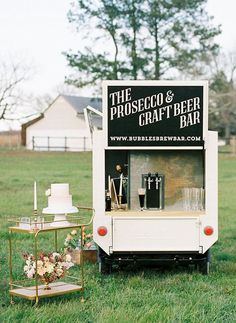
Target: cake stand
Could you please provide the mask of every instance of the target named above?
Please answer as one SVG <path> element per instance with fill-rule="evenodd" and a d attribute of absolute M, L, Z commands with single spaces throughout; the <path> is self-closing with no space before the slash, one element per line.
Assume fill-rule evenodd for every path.
<path fill-rule="evenodd" d="M 67 217 L 66 219 L 67 214 L 78 213 L 79 211 L 77 207 L 73 206 L 66 208 L 48 207 L 43 209 L 42 212 L 44 214 L 53 214 L 54 216 L 54 220 L 50 225 L 53 227 L 62 227 L 71 225 L 71 223 L 67 221 Z"/>

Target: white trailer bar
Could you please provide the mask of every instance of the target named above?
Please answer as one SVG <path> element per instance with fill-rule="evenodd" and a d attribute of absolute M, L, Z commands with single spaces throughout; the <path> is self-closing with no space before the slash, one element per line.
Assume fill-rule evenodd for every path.
<path fill-rule="evenodd" d="M 106 81 L 104 85 L 103 107 L 104 111 L 104 130 L 95 132 L 93 138 L 93 206 L 95 210 L 94 227 L 94 239 L 100 249 L 100 270 L 111 268 L 114 261 L 120 261 L 130 259 L 145 259 L 145 255 L 156 260 L 165 258 L 170 260 L 181 259 L 201 264 L 204 272 L 209 273 L 209 249 L 218 240 L 218 221 L 217 180 L 218 176 L 217 163 L 217 132 L 207 131 L 207 82 L 145 82 L 130 82 Z M 123 122 L 116 124 L 110 117 L 109 110 L 115 103 L 114 94 L 109 102 L 109 93 L 114 93 L 128 89 L 129 95 L 122 104 L 131 103 L 155 93 L 166 93 L 171 90 L 175 100 L 173 104 L 177 104 L 178 100 L 191 99 L 195 94 L 196 85 L 196 95 L 201 103 L 200 119 L 201 123 L 184 130 L 178 127 L 179 121 L 177 117 L 172 115 L 173 120 L 170 124 L 170 117 L 145 129 L 147 135 L 163 137 L 163 131 L 167 131 L 167 137 L 174 136 L 189 137 L 201 136 L 201 145 L 197 145 L 196 142 L 180 142 L 173 144 L 169 142 L 155 142 L 155 147 L 151 141 L 147 143 L 139 142 L 139 146 L 131 141 L 115 143 L 109 139 L 111 135 L 121 137 L 123 131 L 124 137 L 145 136 L 142 128 L 138 134 L 139 129 L 137 125 L 131 125 L 138 120 L 134 114 L 122 117 Z M 164 209 L 146 207 L 144 211 L 140 211 L 138 201 L 137 187 L 146 185 L 143 176 L 150 171 L 158 176 L 159 171 L 166 177 L 163 190 L 165 198 Z M 196 193 L 200 189 L 205 192 L 204 205 L 193 209 L 184 209 L 182 192 L 185 188 L 190 189 L 197 188 Z M 107 179 L 114 178 L 119 184 L 119 175 L 116 170 L 116 161 L 118 165 L 122 159 L 126 168 L 121 178 L 124 185 L 124 192 L 120 190 L 114 185 L 114 192 L 108 192 L 112 199 L 112 211 L 105 211 L 105 193 L 110 187 Z M 119 194 L 127 194 L 125 203 L 119 203 Z M 174 128 L 165 130 L 165 123 Z M 119 100 L 122 101 L 122 93 Z M 117 200 L 113 195 L 117 194 Z M 190 113 L 186 109 L 186 114 Z"/>

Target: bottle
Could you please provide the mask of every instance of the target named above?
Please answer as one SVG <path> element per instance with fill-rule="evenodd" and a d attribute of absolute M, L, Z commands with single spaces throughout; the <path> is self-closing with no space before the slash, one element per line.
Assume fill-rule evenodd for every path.
<path fill-rule="evenodd" d="M 111 192 L 107 191 L 105 201 L 105 211 L 111 211 L 111 198 L 110 193 Z"/>

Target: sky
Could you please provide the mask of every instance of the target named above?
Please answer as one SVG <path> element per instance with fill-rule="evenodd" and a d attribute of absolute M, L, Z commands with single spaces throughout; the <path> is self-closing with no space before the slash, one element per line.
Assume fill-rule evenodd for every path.
<path fill-rule="evenodd" d="M 35 73 L 35 77 L 31 79 L 28 85 L 28 90 L 38 94 L 43 94 L 55 90 L 57 86 L 63 83 L 66 72 L 66 60 L 61 53 L 70 48 L 77 48 L 81 43 L 79 35 L 72 30 L 72 26 L 68 23 L 66 15 L 70 7 L 70 0 L 0 0 L 0 43 L 2 44 L 0 54 L 0 58 L 4 60 L 9 58 L 22 61 L 27 65 L 32 65 L 32 73 Z"/>
<path fill-rule="evenodd" d="M 207 4 L 208 12 L 210 15 L 214 16 L 214 22 L 217 24 L 221 24 L 222 32 L 222 33 L 217 39 L 220 45 L 222 46 L 225 53 L 234 52 L 232 51 L 236 52 L 236 42 L 235 23 L 236 1 L 234 0 L 208 0 L 208 6 Z"/>
<path fill-rule="evenodd" d="M 68 71 L 66 60 L 61 53 L 70 49 L 82 49 L 84 45 L 82 37 L 78 32 L 77 34 L 69 23 L 66 15 L 70 6 L 71 0 L 0 0 L 0 41 L 1 45 L 0 56 L 1 61 L 10 57 L 16 58 L 32 65 L 35 75 L 26 85 L 27 91 L 39 96 L 48 93 L 56 93 L 57 87 L 63 84 L 64 78 Z M 236 51 L 235 15 L 236 9 L 236 0 L 208 0 L 207 6 L 209 14 L 215 16 L 214 20 L 216 24 L 222 24 L 222 35 L 217 39 L 225 52 Z M 89 90 L 79 90 L 78 95 L 90 95 Z"/>

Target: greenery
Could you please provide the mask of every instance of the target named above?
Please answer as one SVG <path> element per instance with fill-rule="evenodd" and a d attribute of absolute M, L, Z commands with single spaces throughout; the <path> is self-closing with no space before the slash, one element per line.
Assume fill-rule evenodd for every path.
<path fill-rule="evenodd" d="M 189 0 L 185 1 L 173 0 L 169 1 L 163 0 L 111 0 L 102 0 L 98 1 L 88 0 L 74 0 L 71 5 L 71 9 L 68 14 L 69 21 L 76 27 L 77 31 L 84 34 L 89 45 L 85 48 L 76 52 L 69 51 L 65 54 L 73 73 L 66 78 L 67 83 L 75 85 L 79 87 L 98 83 L 102 80 L 133 79 L 149 79 L 172 78 L 176 70 L 183 72 L 194 69 L 204 61 L 208 66 L 207 58 L 209 53 L 214 54 L 218 53 L 218 47 L 213 38 L 220 33 L 219 27 L 212 26 L 212 18 L 208 16 L 205 7 L 207 0 Z M 100 50 L 97 54 L 93 44 L 98 44 Z"/>
<path fill-rule="evenodd" d="M 14 151 L 0 151 L 1 156 L 0 161 L 1 176 L 0 181 L 0 223 L 1 227 L 0 236 L 1 241 L 0 256 L 0 322 L 99 322 L 103 323 L 118 322 L 225 322 L 236 322 L 236 219 L 235 215 L 236 203 L 235 195 L 236 167 L 236 158 L 227 153 L 221 153 L 219 161 L 219 241 L 212 247 L 212 259 L 211 272 L 209 276 L 204 276 L 197 272 L 182 268 L 156 269 L 143 268 L 127 270 L 117 270 L 109 276 L 101 276 L 98 272 L 98 265 L 88 264 L 85 269 L 86 285 L 86 300 L 84 304 L 80 303 L 80 293 L 41 300 L 36 308 L 29 301 L 19 298 L 15 298 L 16 304 L 11 306 L 8 291 L 9 275 L 7 229 L 8 225 L 7 218 L 14 216 L 28 216 L 32 214 L 33 200 L 33 182 L 37 179 L 38 187 L 39 210 L 46 206 L 47 199 L 44 193 L 52 182 L 69 182 L 74 202 L 85 205 L 91 205 L 91 153 L 66 153 Z M 19 252 L 26 249 L 30 252 L 31 239 L 23 235 L 18 235 L 16 239 Z M 16 270 L 19 277 L 23 271 L 23 264 L 20 253 L 16 261 Z M 49 244 L 49 237 L 43 241 L 44 245 Z"/>
<path fill-rule="evenodd" d="M 235 53 L 227 56 L 219 56 L 216 66 L 215 72 L 211 79 L 210 86 L 209 127 L 214 130 L 218 131 L 220 136 L 226 138 L 228 143 L 231 136 L 236 134 L 236 111 L 235 107 L 236 103 L 235 79 L 236 63 L 236 57 Z"/>

